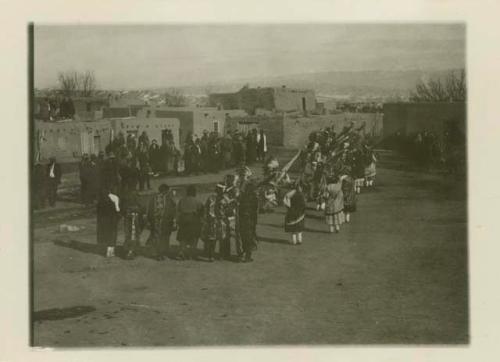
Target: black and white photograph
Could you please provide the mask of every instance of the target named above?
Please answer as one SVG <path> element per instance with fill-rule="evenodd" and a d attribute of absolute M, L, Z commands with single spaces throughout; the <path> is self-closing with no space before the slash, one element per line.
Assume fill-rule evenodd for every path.
<path fill-rule="evenodd" d="M 33 23 L 29 26 L 30 58 L 29 137 L 31 346 L 52 348 L 163 347 L 413 345 L 466 345 L 470 344 L 467 172 L 467 99 L 466 24 L 462 22 L 324 23 L 257 23 L 237 24 L 177 23 L 139 24 Z"/>

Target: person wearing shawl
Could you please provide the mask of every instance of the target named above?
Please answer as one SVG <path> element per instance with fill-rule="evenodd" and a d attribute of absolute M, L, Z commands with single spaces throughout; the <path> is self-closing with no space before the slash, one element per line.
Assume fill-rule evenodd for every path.
<path fill-rule="evenodd" d="M 193 258 L 196 256 L 194 254 L 200 234 L 201 219 L 203 214 L 203 205 L 196 197 L 196 189 L 194 185 L 188 185 L 186 192 L 186 196 L 179 201 L 177 208 L 177 217 L 179 229 L 177 233 L 177 240 L 180 242 L 181 248 L 178 258 L 181 260 Z"/>
<path fill-rule="evenodd" d="M 97 205 L 97 240 L 98 244 L 107 246 L 106 257 L 111 257 L 115 256 L 115 248 L 117 240 L 117 230 L 120 213 L 120 201 L 116 191 L 116 186 L 113 186 L 104 188 L 100 195 Z"/>
<path fill-rule="evenodd" d="M 170 248 L 170 239 L 171 233 L 175 230 L 176 204 L 172 197 L 169 186 L 163 183 L 159 188 L 159 194 L 155 195 L 151 200 L 148 207 L 148 218 L 150 226 L 150 241 L 152 242 L 155 252 L 156 259 L 159 261 L 164 260 Z"/>
<path fill-rule="evenodd" d="M 253 261 L 252 257 L 252 253 L 256 248 L 256 229 L 258 213 L 258 200 L 256 192 L 256 187 L 253 182 L 249 182 L 243 193 L 240 195 L 238 207 L 239 223 L 238 227 L 243 246 L 244 258 L 240 257 L 240 261 L 245 262 L 249 262 Z"/>
<path fill-rule="evenodd" d="M 292 245 L 302 244 L 302 233 L 305 227 L 305 219 L 306 201 L 302 190 L 302 186 L 300 182 L 297 182 L 294 189 L 287 193 L 284 198 L 284 205 L 288 208 L 285 217 L 285 232 L 288 232 L 292 234 Z"/>
<path fill-rule="evenodd" d="M 337 234 L 340 230 L 340 225 L 345 222 L 344 215 L 344 196 L 342 190 L 342 185 L 343 177 L 341 178 L 334 174 L 327 177 L 327 183 L 324 197 L 326 201 L 325 208 L 325 215 L 326 223 L 328 224 L 330 233 L 336 232 Z"/>
<path fill-rule="evenodd" d="M 349 224 L 351 213 L 356 211 L 356 203 L 357 199 L 354 181 L 353 177 L 350 175 L 351 169 L 348 165 L 343 171 L 345 175 L 342 182 L 342 190 L 344 198 L 344 207 L 345 221 Z"/>

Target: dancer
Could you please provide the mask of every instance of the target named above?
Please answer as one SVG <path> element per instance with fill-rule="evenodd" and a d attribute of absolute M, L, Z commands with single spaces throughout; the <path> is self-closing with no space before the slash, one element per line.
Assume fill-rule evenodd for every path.
<path fill-rule="evenodd" d="M 305 219 L 306 201 L 303 193 L 301 182 L 296 182 L 295 188 L 286 194 L 283 202 L 287 208 L 285 219 L 285 232 L 291 233 L 292 237 L 291 242 L 293 245 L 302 244 L 302 233 L 305 227 Z"/>
<path fill-rule="evenodd" d="M 325 213 L 326 223 L 328 224 L 330 233 L 336 232 L 337 234 L 340 230 L 341 224 L 345 221 L 344 216 L 344 196 L 342 190 L 342 179 L 337 176 L 339 175 L 332 175 L 327 178 L 327 184 L 325 192 L 325 198 L 326 202 L 325 209 Z"/>

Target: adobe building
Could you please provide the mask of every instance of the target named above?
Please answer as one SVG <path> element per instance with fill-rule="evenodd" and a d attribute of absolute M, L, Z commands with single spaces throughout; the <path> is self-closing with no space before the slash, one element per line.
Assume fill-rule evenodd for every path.
<path fill-rule="evenodd" d="M 34 130 L 34 147 L 35 159 L 45 162 L 53 155 L 62 163 L 78 161 L 84 153 L 93 154 L 104 152 L 106 147 L 119 132 L 123 132 L 125 137 L 129 134 L 139 135 L 145 131 L 150 140 L 156 139 L 160 145 L 168 130 L 172 132 L 175 145 L 179 148 L 179 120 L 170 118 L 143 119 L 134 117 L 108 119 L 90 122 L 68 121 L 55 122 L 35 121 Z"/>
<path fill-rule="evenodd" d="M 316 98 L 313 90 L 287 88 L 286 86 L 278 87 L 250 88 L 246 86 L 235 93 L 214 93 L 209 95 L 209 105 L 215 107 L 228 110 L 235 109 L 243 109 L 249 114 L 254 115 L 258 109 L 262 109 L 274 112 L 299 112 L 305 114 L 316 110 Z"/>
<path fill-rule="evenodd" d="M 43 162 L 47 161 L 51 156 L 55 156 L 59 162 L 70 162 L 80 158 L 82 154 L 86 153 L 91 154 L 97 154 L 105 149 L 111 138 L 111 126 L 109 121 L 79 122 L 79 121 L 54 122 L 47 122 L 36 120 L 34 127 L 34 146 L 35 158 Z"/>
<path fill-rule="evenodd" d="M 138 111 L 137 118 L 153 119 L 158 118 L 168 119 L 171 118 L 175 118 L 179 120 L 179 138 L 181 146 L 182 147 L 189 132 L 195 135 L 201 136 L 204 130 L 211 132 L 214 131 L 221 135 L 225 134 L 226 114 L 230 114 L 229 112 L 210 107 L 148 107 Z"/>

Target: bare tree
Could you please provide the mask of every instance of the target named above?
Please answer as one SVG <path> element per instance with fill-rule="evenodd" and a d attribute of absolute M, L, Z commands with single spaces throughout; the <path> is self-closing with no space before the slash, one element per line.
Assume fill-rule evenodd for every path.
<path fill-rule="evenodd" d="M 443 80 L 439 78 L 428 81 L 429 82 L 419 81 L 416 86 L 415 90 L 410 93 L 410 101 L 417 102 L 462 102 L 466 100 L 466 84 L 465 71 L 461 69 L 460 74 L 458 74 L 452 70 Z"/>
<path fill-rule="evenodd" d="M 176 88 L 170 88 L 165 94 L 165 102 L 168 106 L 179 107 L 184 106 L 188 103 L 186 98 L 180 89 Z"/>
<path fill-rule="evenodd" d="M 79 75 L 80 80 L 79 82 L 80 88 L 80 92 L 83 97 L 91 97 L 96 88 L 96 83 L 95 76 L 93 71 L 88 70 Z"/>
<path fill-rule="evenodd" d="M 72 96 L 76 93 L 79 88 L 79 84 L 80 78 L 76 71 L 68 71 L 64 72 L 59 72 L 58 75 L 59 86 L 62 92 L 66 96 Z"/>

